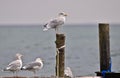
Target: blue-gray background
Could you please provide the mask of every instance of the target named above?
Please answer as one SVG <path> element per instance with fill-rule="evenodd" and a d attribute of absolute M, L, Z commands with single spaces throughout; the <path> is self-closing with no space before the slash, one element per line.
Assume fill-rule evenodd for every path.
<path fill-rule="evenodd" d="M 6 68 L 7 64 L 13 60 L 16 53 L 20 53 L 24 55 L 22 59 L 23 59 L 23 64 L 27 63 L 31 61 L 34 61 L 36 57 L 41 57 L 44 61 L 44 66 L 37 74 L 40 76 L 48 76 L 55 75 L 55 53 L 56 55 L 55 48 L 55 42 L 54 44 L 55 38 L 55 34 L 54 30 L 50 30 L 46 32 L 43 32 L 42 30 L 42 26 L 34 25 L 24 26 L 26 25 L 20 25 L 2 26 L 1 24 L 0 29 L 0 67 L 1 71 L 5 66 Z M 62 27 L 61 32 L 64 32 L 66 36 L 66 40 L 65 57 L 65 66 L 69 66 L 72 69 L 74 76 L 80 76 L 91 75 L 95 75 L 95 73 L 93 72 L 99 71 L 99 49 L 98 42 L 99 44 L 98 35 L 98 25 L 96 24 L 81 24 L 79 25 L 64 25 L 66 26 Z M 120 56 L 120 31 L 120 26 L 116 24 L 110 24 L 110 48 L 112 60 L 112 71 L 119 72 L 120 72 L 120 60 L 119 62 Z M 25 76 L 33 76 L 32 72 L 22 71 L 21 70 L 18 74 L 18 75 Z M 10 76 L 13 74 L 12 73 L 0 71 L 0 75 L 3 76 Z"/>

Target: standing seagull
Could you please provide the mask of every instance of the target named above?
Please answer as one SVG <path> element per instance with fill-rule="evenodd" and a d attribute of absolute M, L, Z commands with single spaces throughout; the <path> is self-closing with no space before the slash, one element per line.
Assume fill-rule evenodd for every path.
<path fill-rule="evenodd" d="M 56 33 L 58 33 L 58 31 L 59 27 L 65 23 L 66 18 L 67 14 L 63 12 L 62 12 L 60 13 L 59 13 L 57 18 L 52 19 L 47 23 L 44 25 L 44 27 L 43 31 L 47 31 L 49 29 L 55 29 Z"/>
<path fill-rule="evenodd" d="M 22 70 L 26 70 L 31 71 L 34 73 L 34 77 L 35 75 L 37 70 L 41 69 L 43 67 L 43 63 L 41 59 L 42 58 L 38 58 L 33 62 L 29 63 L 22 67 Z"/>
<path fill-rule="evenodd" d="M 17 52 L 16 57 L 17 59 L 14 61 L 8 64 L 8 66 L 3 70 L 6 71 L 10 71 L 14 73 L 18 73 L 16 72 L 20 70 L 21 70 L 22 66 L 22 58 L 21 60 L 22 55 L 18 53 Z M 18 74 L 16 74 L 16 75 L 17 75 Z"/>

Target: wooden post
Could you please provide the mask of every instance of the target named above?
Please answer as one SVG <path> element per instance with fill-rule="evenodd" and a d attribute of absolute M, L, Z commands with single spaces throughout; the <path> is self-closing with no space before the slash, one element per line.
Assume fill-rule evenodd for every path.
<path fill-rule="evenodd" d="M 65 46 L 64 48 L 65 44 L 65 38 L 64 34 L 56 34 L 56 42 L 55 40 L 56 46 L 56 50 L 57 54 L 56 57 L 56 69 L 55 67 L 56 71 L 56 76 L 59 77 L 64 77 L 64 71 L 65 59 L 64 61 L 65 55 Z"/>
<path fill-rule="evenodd" d="M 101 23 L 99 25 L 99 43 L 100 57 L 100 72 L 96 72 L 97 76 L 103 76 L 103 75 L 102 71 L 106 71 L 105 76 L 104 74 L 104 78 L 120 78 L 120 73 L 112 72 L 111 71 L 110 69 L 112 68 L 110 68 L 111 66 L 110 62 L 111 64 L 110 51 L 110 41 L 109 43 L 110 39 L 109 36 L 110 38 L 109 33 L 109 24 Z"/>
<path fill-rule="evenodd" d="M 108 70 L 110 66 L 110 49 L 109 36 L 109 24 L 101 23 L 99 25 L 99 45 L 100 59 L 100 71 L 104 70 Z"/>

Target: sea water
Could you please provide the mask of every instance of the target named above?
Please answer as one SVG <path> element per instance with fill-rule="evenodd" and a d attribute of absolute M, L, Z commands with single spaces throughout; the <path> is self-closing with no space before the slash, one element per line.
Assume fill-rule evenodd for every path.
<path fill-rule="evenodd" d="M 9 72 L 3 72 L 2 69 L 4 69 L 10 62 L 14 60 L 15 56 L 16 53 L 20 53 L 23 54 L 22 61 L 23 59 L 23 65 L 25 65 L 25 64 L 35 60 L 38 57 L 42 58 L 44 61 L 44 67 L 39 71 L 37 73 L 38 76 L 48 76 L 55 75 L 55 63 L 56 47 L 55 43 L 56 37 L 55 31 L 53 30 L 52 29 L 45 32 L 42 31 L 43 27 L 40 25 L 5 25 L 7 26 L 0 25 L 0 71 L 0 76 L 13 76 L 13 74 Z M 81 24 L 79 25 L 65 25 L 65 26 L 61 28 L 60 33 L 64 33 L 66 37 L 65 46 L 66 44 L 65 51 L 65 67 L 70 67 L 72 71 L 74 76 L 84 76 L 89 75 L 94 76 L 96 71 L 100 71 L 99 51 L 99 40 L 98 25 L 96 24 Z M 118 24 L 119 25 L 110 24 L 110 47 L 112 62 L 112 71 L 115 72 L 120 72 L 120 25 Z M 20 76 L 33 76 L 33 73 L 29 71 L 21 71 L 17 73 Z"/>

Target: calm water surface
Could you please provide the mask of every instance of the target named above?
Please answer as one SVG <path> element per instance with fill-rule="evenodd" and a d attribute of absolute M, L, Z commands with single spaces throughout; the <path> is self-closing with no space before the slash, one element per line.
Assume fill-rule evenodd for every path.
<path fill-rule="evenodd" d="M 8 63 L 12 61 L 13 60 L 16 53 L 20 53 L 24 55 L 22 59 L 23 59 L 23 64 L 25 64 L 31 61 L 34 61 L 36 57 L 41 57 L 44 61 L 44 66 L 37 74 L 40 76 L 50 76 L 55 74 L 55 53 L 56 55 L 55 48 L 55 42 L 54 44 L 55 38 L 55 34 L 53 30 L 50 30 L 46 32 L 43 32 L 41 26 L 23 26 L 25 25 L 19 26 L 14 26 L 16 25 L 12 26 L 0 26 L 0 70 L 1 70 L 8 65 Z M 99 44 L 98 35 L 98 26 L 93 24 L 94 25 L 71 25 L 62 27 L 61 32 L 64 32 L 66 36 L 65 61 L 65 66 L 69 66 L 72 69 L 74 76 L 80 76 L 91 75 L 95 75 L 95 73 L 93 72 L 99 71 L 99 49 L 98 42 Z M 112 71 L 119 72 L 120 72 L 120 40 L 120 25 L 110 25 L 110 43 L 112 62 Z M 26 76 L 33 76 L 33 73 L 28 71 L 21 71 L 17 74 L 19 75 Z M 0 75 L 3 76 L 11 76 L 12 74 L 13 73 L 0 71 Z"/>

